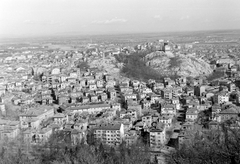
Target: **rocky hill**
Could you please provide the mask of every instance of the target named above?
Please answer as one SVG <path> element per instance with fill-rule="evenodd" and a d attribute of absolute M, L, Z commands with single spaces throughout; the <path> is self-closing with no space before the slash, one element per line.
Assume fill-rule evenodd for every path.
<path fill-rule="evenodd" d="M 191 55 L 185 55 L 181 54 L 175 55 L 171 53 L 158 52 L 154 52 L 145 56 L 143 60 L 146 62 L 146 65 L 151 67 L 157 70 L 163 74 L 175 74 L 182 76 L 190 76 L 195 77 L 203 74 L 207 75 L 212 73 L 212 68 L 211 68 L 209 63 L 208 63 L 202 59 L 190 54 Z"/>

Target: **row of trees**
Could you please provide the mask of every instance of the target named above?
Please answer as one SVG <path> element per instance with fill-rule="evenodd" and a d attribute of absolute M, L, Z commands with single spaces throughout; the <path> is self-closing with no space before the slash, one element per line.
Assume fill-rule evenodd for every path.
<path fill-rule="evenodd" d="M 70 135 L 66 135 L 63 133 L 54 133 L 50 138 L 48 142 L 42 145 L 38 145 L 32 146 L 21 138 L 13 142 L 11 141 L 6 141 L 0 145 L 0 164 L 28 164 L 32 163 L 37 164 L 136 164 L 134 163 L 143 164 L 150 164 L 150 152 L 148 151 L 148 147 L 141 143 L 131 146 L 131 148 L 127 147 L 124 143 L 117 148 L 110 147 L 104 146 L 100 143 L 96 143 L 92 145 L 85 144 L 84 141 L 80 142 L 76 145 L 72 145 L 68 137 Z"/>
<path fill-rule="evenodd" d="M 145 164 L 156 163 L 156 161 L 151 161 L 151 155 L 147 146 L 140 142 L 128 148 L 125 144 L 121 144 L 118 148 L 104 146 L 100 143 L 89 145 L 83 143 L 85 142 L 80 142 L 76 145 L 70 144 L 70 140 L 66 140 L 65 136 L 61 133 L 52 136 L 46 144 L 39 146 L 30 146 L 30 144 L 25 142 L 21 139 L 11 142 L 6 140 L 0 144 L 0 164 L 28 164 L 32 163 L 39 164 L 113 164 Z M 164 154 L 166 163 L 173 164 L 227 164 L 240 164 L 240 133 L 239 126 L 230 129 L 230 125 L 236 124 L 238 122 L 231 120 L 222 124 L 217 130 L 197 131 L 196 130 L 189 135 L 189 139 L 178 149 L 173 152 Z"/>

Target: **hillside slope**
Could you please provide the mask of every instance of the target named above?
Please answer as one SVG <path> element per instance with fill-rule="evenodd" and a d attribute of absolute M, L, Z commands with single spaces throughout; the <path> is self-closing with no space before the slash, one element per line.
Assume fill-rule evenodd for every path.
<path fill-rule="evenodd" d="M 177 73 L 177 75 L 182 76 L 188 76 L 195 77 L 203 74 L 207 75 L 211 74 L 213 70 L 210 66 L 210 64 L 205 61 L 204 60 L 193 55 L 181 55 L 183 54 L 173 55 L 172 53 L 154 52 L 149 54 L 144 57 L 144 61 L 145 61 L 147 66 L 150 66 L 156 70 L 164 74 L 172 74 Z"/>

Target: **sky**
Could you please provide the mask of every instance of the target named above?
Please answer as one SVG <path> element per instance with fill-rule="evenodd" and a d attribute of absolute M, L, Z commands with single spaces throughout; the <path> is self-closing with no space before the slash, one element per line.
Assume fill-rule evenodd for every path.
<path fill-rule="evenodd" d="M 26 36 L 43 35 L 80 34 L 102 34 L 125 33 L 144 33 L 153 32 L 184 31 L 214 30 L 233 29 L 240 29 L 240 0 L 0 0 L 0 36 Z"/>

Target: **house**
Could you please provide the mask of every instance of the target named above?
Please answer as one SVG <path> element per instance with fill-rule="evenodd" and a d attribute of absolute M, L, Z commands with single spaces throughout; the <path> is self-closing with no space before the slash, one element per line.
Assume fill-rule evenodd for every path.
<path fill-rule="evenodd" d="M 93 95 L 89 95 L 91 102 L 96 103 L 94 102 L 98 102 L 98 95 L 92 94 Z"/>
<path fill-rule="evenodd" d="M 151 102 L 146 100 L 145 100 L 141 102 L 142 106 L 142 109 L 147 110 L 151 108 Z"/>
<path fill-rule="evenodd" d="M 127 146 L 132 146 L 130 145 L 136 144 L 139 137 L 136 131 L 134 130 L 129 130 L 131 131 L 126 132 L 124 138 L 124 140 Z"/>
<path fill-rule="evenodd" d="M 211 108 L 211 119 L 213 119 L 214 120 L 217 115 L 221 112 L 221 108 L 220 105 L 214 104 Z"/>
<path fill-rule="evenodd" d="M 85 104 L 89 103 L 90 102 L 90 98 L 85 96 L 82 96 L 81 99 L 82 103 Z"/>
<path fill-rule="evenodd" d="M 70 129 L 71 139 L 71 144 L 73 145 L 77 145 L 77 144 L 82 142 L 83 141 L 87 142 L 86 141 L 86 137 L 85 133 L 79 130 L 74 129 Z"/>
<path fill-rule="evenodd" d="M 124 127 L 124 134 L 132 128 L 132 123 L 129 116 L 124 116 L 126 117 L 122 118 L 123 122 L 122 123 Z"/>
<path fill-rule="evenodd" d="M 1 97 L 0 97 L 0 111 L 2 115 L 6 114 L 6 110 L 5 105 L 3 102 L 4 101 L 1 101 L 2 100 Z"/>
<path fill-rule="evenodd" d="M 100 94 L 105 93 L 105 90 L 102 88 L 97 88 L 99 89 L 95 90 L 95 94 Z"/>
<path fill-rule="evenodd" d="M 185 130 L 190 131 L 194 130 L 194 122 L 190 121 L 186 121 L 188 122 L 184 122 L 181 127 L 181 130 L 184 130 L 187 131 Z"/>
<path fill-rule="evenodd" d="M 194 88 L 192 87 L 188 87 L 185 89 L 185 93 L 189 96 L 193 96 L 194 94 Z"/>
<path fill-rule="evenodd" d="M 95 79 L 99 79 L 99 80 L 103 78 L 103 76 L 102 72 L 95 72 L 94 77 Z"/>
<path fill-rule="evenodd" d="M 138 87 L 140 85 L 140 81 L 136 80 L 131 80 L 133 81 L 130 81 L 131 86 L 136 87 Z"/>
<path fill-rule="evenodd" d="M 142 130 L 144 126 L 143 123 L 144 122 L 137 122 L 135 125 L 135 129 L 138 131 Z"/>
<path fill-rule="evenodd" d="M 115 124 L 101 124 L 95 128 L 93 129 L 94 133 L 94 139 L 97 140 L 101 141 L 104 144 L 111 146 L 117 146 L 121 144 L 124 138 L 124 129 L 123 124 L 117 123 Z"/>
<path fill-rule="evenodd" d="M 238 107 L 232 107 L 228 108 L 224 110 L 223 110 L 218 114 L 220 118 L 220 120 L 218 121 L 223 122 L 230 119 L 234 118 L 238 118 L 240 114 L 240 108 Z"/>
<path fill-rule="evenodd" d="M 42 104 L 45 105 L 49 105 L 53 103 L 53 98 L 49 95 L 42 95 Z"/>
<path fill-rule="evenodd" d="M 106 74 L 105 76 L 104 74 L 104 79 L 107 81 L 113 80 L 113 77 L 110 75 Z"/>
<path fill-rule="evenodd" d="M 4 88 L 0 88 L 0 96 L 4 95 L 6 91 L 6 89 Z"/>
<path fill-rule="evenodd" d="M 173 98 L 173 94 L 171 89 L 164 88 L 166 89 L 161 90 L 161 97 L 165 99 L 172 99 Z"/>
<path fill-rule="evenodd" d="M 25 142 L 31 143 L 34 138 L 33 137 L 34 133 L 36 133 L 36 130 L 31 129 L 27 129 L 22 132 L 23 136 Z"/>
<path fill-rule="evenodd" d="M 178 136 L 178 140 L 179 146 L 177 147 L 181 148 L 184 143 L 186 143 L 191 140 L 192 137 L 191 134 L 193 132 L 189 131 L 191 132 L 183 130 L 181 131 L 180 132 Z"/>
<path fill-rule="evenodd" d="M 46 143 L 51 135 L 53 133 L 52 128 L 47 128 L 49 127 L 41 129 L 38 131 L 32 136 L 32 142 L 34 142 L 40 144 Z"/>
<path fill-rule="evenodd" d="M 60 74 L 60 68 L 56 67 L 57 68 L 53 68 L 51 72 L 52 75 L 55 75 Z"/>
<path fill-rule="evenodd" d="M 122 82 L 121 80 L 120 86 L 122 86 L 129 87 L 130 83 L 130 81 L 126 79 L 125 78 Z"/>
<path fill-rule="evenodd" d="M 162 83 L 155 83 L 153 89 L 155 91 L 164 89 L 164 84 Z"/>
<path fill-rule="evenodd" d="M 75 84 L 77 83 L 77 79 L 75 78 L 69 77 L 68 79 L 67 77 L 67 82 Z"/>
<path fill-rule="evenodd" d="M 152 89 L 145 87 L 147 88 L 143 88 L 142 87 L 141 92 L 147 94 L 152 93 Z"/>
<path fill-rule="evenodd" d="M 95 84 L 89 84 L 89 90 L 96 90 L 97 89 L 97 85 Z"/>
<path fill-rule="evenodd" d="M 182 87 L 176 86 L 176 85 L 172 87 L 172 94 L 173 98 L 179 97 L 182 93 Z"/>
<path fill-rule="evenodd" d="M 179 98 L 172 98 L 171 101 L 172 104 L 179 104 L 180 103 Z"/>
<path fill-rule="evenodd" d="M 61 105 L 69 102 L 70 99 L 69 96 L 61 94 L 61 95 L 58 96 L 57 101 L 58 99 L 58 104 Z"/>
<path fill-rule="evenodd" d="M 159 117 L 159 122 L 163 123 L 167 129 L 168 128 L 171 127 L 172 123 L 172 116 L 170 115 L 163 115 Z"/>
<path fill-rule="evenodd" d="M 186 81 L 187 83 L 186 77 L 181 77 L 175 80 L 177 85 L 182 86 L 180 87 L 186 86 Z"/>
<path fill-rule="evenodd" d="M 101 93 L 103 94 L 100 94 L 101 101 L 105 101 L 109 98 L 108 97 L 106 93 Z"/>
<path fill-rule="evenodd" d="M 55 131 L 55 134 L 59 134 L 58 136 L 60 137 L 56 138 L 61 142 L 62 142 L 66 143 L 64 144 L 75 145 L 81 142 L 84 137 L 84 132 L 74 129 L 69 128 L 65 128 L 65 129 L 57 131 L 56 133 Z"/>
<path fill-rule="evenodd" d="M 176 106 L 173 104 L 168 104 L 164 103 L 166 104 L 162 104 L 161 109 L 161 114 L 167 114 L 176 115 Z"/>
<path fill-rule="evenodd" d="M 151 104 L 155 104 L 158 103 L 161 98 L 160 95 L 152 94 L 151 97 Z"/>
<path fill-rule="evenodd" d="M 137 98 L 139 99 L 137 100 L 141 100 L 147 97 L 145 96 L 148 94 L 144 93 L 138 92 Z"/>
<path fill-rule="evenodd" d="M 67 122 L 68 122 L 68 115 L 67 114 L 59 113 L 55 113 L 57 114 L 53 115 L 53 118 L 52 116 L 54 123 L 55 123 L 59 125 L 61 125 Z"/>
<path fill-rule="evenodd" d="M 82 87 L 86 87 L 87 85 L 86 79 L 81 79 L 80 82 L 80 86 Z"/>
<path fill-rule="evenodd" d="M 142 108 L 141 104 L 138 103 L 134 101 L 135 102 L 132 102 L 128 101 L 127 105 L 127 109 L 131 110 L 135 110 L 137 112 L 137 116 L 139 117 L 142 116 Z"/>
<path fill-rule="evenodd" d="M 219 129 L 220 125 L 218 121 L 210 121 L 208 124 L 210 130 L 212 130 Z"/>
<path fill-rule="evenodd" d="M 125 103 L 128 99 L 130 99 L 135 100 L 136 102 L 137 98 L 137 95 L 135 94 L 125 94 L 123 95 Z"/>
<path fill-rule="evenodd" d="M 182 100 L 183 105 L 188 105 L 194 98 L 191 96 L 184 96 Z"/>
<path fill-rule="evenodd" d="M 74 125 L 74 129 L 82 131 L 86 131 L 88 127 L 88 121 L 86 120 L 80 119 L 82 120 L 77 120 L 77 121 Z"/>
<path fill-rule="evenodd" d="M 195 121 L 197 119 L 199 111 L 198 113 L 198 110 L 195 108 L 189 108 L 188 110 L 187 108 L 186 115 L 186 119 L 191 121 Z"/>
<path fill-rule="evenodd" d="M 121 104 L 119 103 L 112 103 L 111 106 L 111 108 L 117 111 L 121 111 Z"/>
<path fill-rule="evenodd" d="M 112 80 L 110 80 L 106 82 L 105 87 L 108 88 L 114 88 L 115 84 L 116 86 L 116 81 Z"/>
<path fill-rule="evenodd" d="M 98 88 L 102 88 L 104 85 L 104 81 L 102 80 L 98 80 L 97 79 L 96 84 Z"/>
<path fill-rule="evenodd" d="M 20 131 L 20 122 L 18 121 L 14 121 L 4 120 L 0 119 L 0 140 L 7 139 L 13 139 L 17 137 L 19 135 Z"/>
<path fill-rule="evenodd" d="M 108 92 L 107 92 L 109 96 L 109 97 L 111 100 L 115 100 L 117 96 L 116 90 L 112 88 L 113 89 L 108 89 Z"/>

